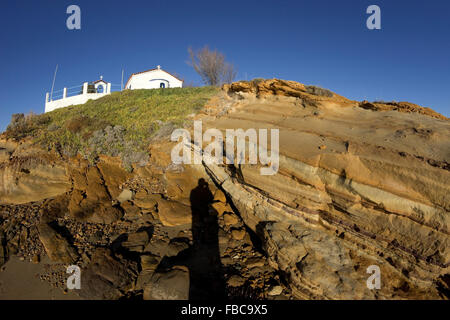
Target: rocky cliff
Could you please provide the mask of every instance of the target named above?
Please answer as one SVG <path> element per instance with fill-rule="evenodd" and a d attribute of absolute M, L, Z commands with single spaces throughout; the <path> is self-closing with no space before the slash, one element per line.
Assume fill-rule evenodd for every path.
<path fill-rule="evenodd" d="M 42 275 L 56 286 L 64 287 L 65 265 L 76 264 L 83 270 L 81 297 L 104 299 L 142 297 L 147 299 L 204 298 L 214 291 L 218 298 L 231 297 L 313 299 L 440 299 L 449 297 L 449 249 L 450 123 L 448 119 L 430 109 L 404 102 L 374 103 L 353 101 L 327 90 L 294 82 L 273 79 L 233 83 L 214 96 L 194 118 L 203 122 L 203 129 L 279 129 L 279 171 L 274 175 L 261 175 L 259 164 L 227 165 L 202 164 L 194 165 L 173 165 L 169 154 L 175 143 L 162 136 L 149 146 L 150 161 L 143 167 L 135 166 L 132 172 L 124 170 L 118 158 L 102 156 L 94 165 L 80 156 L 70 157 L 38 146 L 29 139 L 14 141 L 3 137 L 0 144 L 0 265 L 14 255 L 37 263 L 46 254 L 52 261 L 53 278 Z M 367 288 L 367 267 L 377 265 L 381 273 L 381 289 Z"/>

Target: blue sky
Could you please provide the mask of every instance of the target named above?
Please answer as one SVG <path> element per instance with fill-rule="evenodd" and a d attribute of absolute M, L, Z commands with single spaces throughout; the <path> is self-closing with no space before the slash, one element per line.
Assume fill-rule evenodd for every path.
<path fill-rule="evenodd" d="M 243 80 L 258 77 L 270 78 L 274 77 L 322 86 L 352 99 L 408 101 L 430 107 L 450 117 L 450 1 L 442 0 L 415 1 L 397 0 L 314 0 L 282 1 L 278 0 L 178 1 L 147 0 L 143 1 L 85 1 L 1 0 L 0 6 L 0 131 L 5 129 L 12 113 L 44 112 L 45 92 L 50 91 L 55 65 L 59 65 L 55 86 L 55 90 L 73 86 L 98 79 L 100 75 L 115 84 L 120 84 L 122 67 L 125 71 L 126 78 L 132 73 L 152 68 L 159 64 L 167 71 L 177 73 L 188 83 L 200 84 L 200 79 L 186 62 L 188 58 L 187 50 L 189 46 L 197 48 L 207 45 L 220 51 L 239 69 L 238 78 Z M 75 3 L 81 7 L 81 30 L 67 30 L 66 25 L 66 7 Z M 367 30 L 366 25 L 366 8 L 373 3 L 381 7 L 381 30 Z"/>

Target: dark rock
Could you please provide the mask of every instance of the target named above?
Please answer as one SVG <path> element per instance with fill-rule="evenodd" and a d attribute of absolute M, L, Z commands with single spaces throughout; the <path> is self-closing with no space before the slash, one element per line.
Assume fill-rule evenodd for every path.
<path fill-rule="evenodd" d="M 228 286 L 233 287 L 237 287 L 242 286 L 245 282 L 246 280 L 242 277 L 238 275 L 233 275 L 228 279 L 227 284 Z"/>
<path fill-rule="evenodd" d="M 132 233 L 128 235 L 127 241 L 124 241 L 122 244 L 123 247 L 126 248 L 131 251 L 142 252 L 149 242 L 150 238 L 149 234 L 145 231 L 139 231 L 141 232 Z"/>
<path fill-rule="evenodd" d="M 7 249 L 5 245 L 6 241 L 3 232 L 0 231 L 0 266 L 4 265 L 8 259 Z"/>
<path fill-rule="evenodd" d="M 162 273 L 154 273 L 151 278 L 144 290 L 144 300 L 185 300 L 189 299 L 189 287 L 190 283 L 189 274 L 185 268 L 181 267 L 176 267 L 168 272 Z"/>
<path fill-rule="evenodd" d="M 51 226 L 46 223 L 41 223 L 38 227 L 39 233 L 39 237 L 44 247 L 47 254 L 52 261 L 60 262 L 69 264 L 73 264 L 78 258 L 78 254 L 76 251 L 62 235 L 57 233 Z"/>
<path fill-rule="evenodd" d="M 135 277 L 133 268 L 129 268 L 127 261 L 112 256 L 110 250 L 103 248 L 97 248 L 93 255 L 90 263 L 85 270 L 82 271 L 80 296 L 87 299 L 105 299 L 112 300 L 120 298 L 123 294 L 121 293 L 131 288 L 131 285 Z"/>

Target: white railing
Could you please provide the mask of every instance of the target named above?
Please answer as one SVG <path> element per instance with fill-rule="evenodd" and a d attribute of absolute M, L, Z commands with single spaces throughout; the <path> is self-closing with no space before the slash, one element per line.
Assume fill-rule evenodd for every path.
<path fill-rule="evenodd" d="M 65 87 L 63 89 L 57 90 L 55 91 L 51 94 L 47 92 L 46 95 L 46 103 L 49 102 L 61 99 L 66 99 L 66 98 L 78 95 L 82 95 L 91 94 L 89 93 L 88 92 L 88 87 L 89 83 L 85 82 L 82 86 L 78 86 L 70 87 L 69 88 Z M 111 93 L 111 83 L 107 83 L 106 87 L 102 84 L 97 84 L 95 85 L 95 89 L 96 89 L 101 85 L 103 86 L 103 90 L 102 94 L 107 94 Z M 59 93 L 55 95 L 54 97 L 53 93 Z M 82 89 L 82 91 L 80 90 L 78 89 Z M 94 92 L 97 93 L 99 92 Z"/>
<path fill-rule="evenodd" d="M 89 82 L 85 82 L 82 86 L 76 86 L 68 88 L 66 87 L 60 90 L 55 91 L 53 92 L 58 94 L 54 95 L 47 92 L 46 94 L 45 107 L 45 112 L 53 111 L 53 110 L 65 107 L 72 105 L 82 104 L 86 103 L 90 99 L 94 100 L 109 94 L 111 93 L 111 83 L 96 83 L 95 88 L 96 92 L 90 93 L 88 91 Z M 103 92 L 97 92 L 98 87 L 103 87 Z"/>

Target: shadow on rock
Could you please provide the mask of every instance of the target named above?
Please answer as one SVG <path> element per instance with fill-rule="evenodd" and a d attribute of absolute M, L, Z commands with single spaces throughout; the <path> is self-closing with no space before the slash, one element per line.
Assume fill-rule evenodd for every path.
<path fill-rule="evenodd" d="M 219 229 L 218 218 L 218 213 L 211 205 L 214 201 L 214 197 L 206 181 L 202 178 L 198 180 L 198 185 L 190 192 L 190 198 L 192 217 L 192 230 L 193 242 L 192 246 L 182 251 L 176 257 L 166 257 L 162 259 L 155 274 L 159 274 L 158 276 L 166 272 L 169 277 L 175 279 L 180 277 L 179 274 L 183 267 L 189 269 L 189 300 L 220 300 L 226 298 L 225 281 L 224 282 L 223 268 L 220 258 L 218 234 Z M 175 268 L 177 278 L 172 274 Z M 183 298 L 181 294 L 178 299 Z"/>

